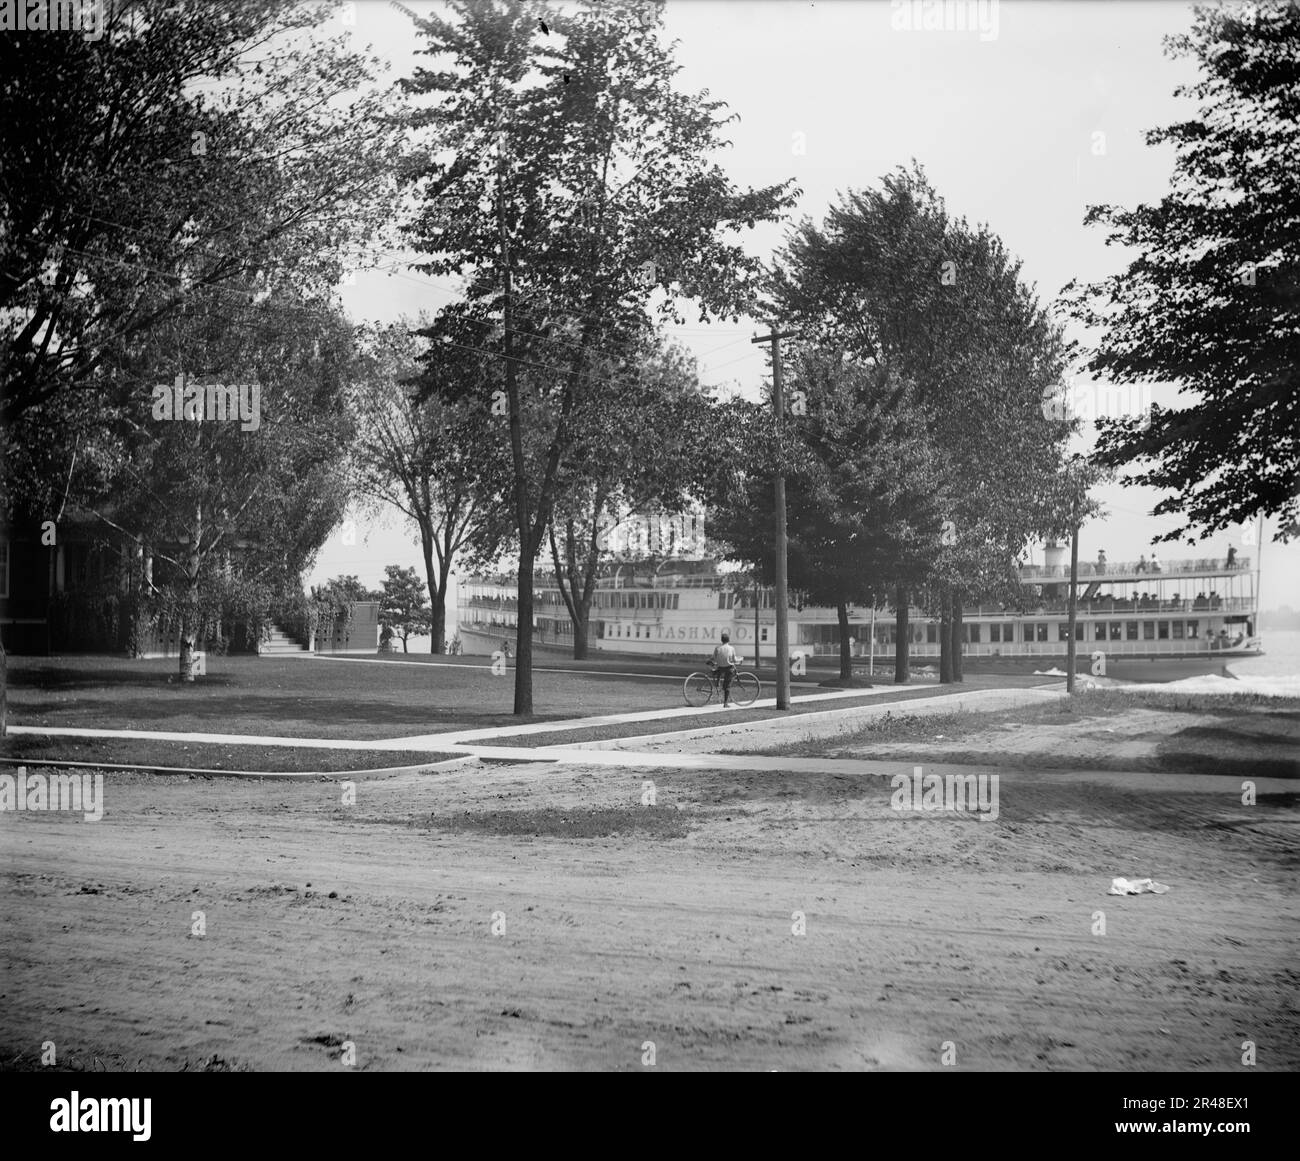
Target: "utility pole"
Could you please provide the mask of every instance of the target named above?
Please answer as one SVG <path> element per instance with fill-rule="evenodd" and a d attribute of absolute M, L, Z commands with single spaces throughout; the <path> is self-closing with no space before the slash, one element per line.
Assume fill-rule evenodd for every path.
<path fill-rule="evenodd" d="M 1076 493 L 1072 501 L 1071 526 L 1071 558 L 1068 603 L 1067 679 L 1066 684 L 1067 694 L 1073 694 L 1075 685 L 1076 646 L 1077 594 L 1078 540 L 1080 528 L 1080 496 Z"/>
<path fill-rule="evenodd" d="M 788 625 L 787 540 L 786 519 L 785 480 L 779 465 L 774 484 L 775 506 L 775 569 L 776 591 L 775 595 L 776 647 L 776 701 L 778 710 L 790 709 L 790 663 Z M 752 344 L 770 342 L 773 368 L 773 399 L 777 448 L 780 455 L 782 449 L 781 436 L 784 419 L 784 405 L 779 341 L 783 338 L 796 337 L 796 332 L 774 332 L 768 335 L 751 339 Z"/>

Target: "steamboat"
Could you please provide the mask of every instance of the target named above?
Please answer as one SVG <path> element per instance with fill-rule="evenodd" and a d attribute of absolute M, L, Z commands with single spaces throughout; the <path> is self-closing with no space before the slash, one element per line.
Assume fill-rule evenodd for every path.
<path fill-rule="evenodd" d="M 1259 578 L 1249 557 L 1228 556 L 1079 563 L 1077 572 L 1076 668 L 1098 672 L 1096 654 L 1104 654 L 1104 674 L 1119 680 L 1164 681 L 1210 673 L 1228 675 L 1231 661 L 1261 655 L 1263 645 L 1256 633 Z M 775 659 L 775 596 L 773 588 L 746 584 L 715 559 L 680 558 L 629 560 L 609 567 L 597 580 L 588 629 L 589 653 L 693 663 L 710 652 L 725 630 L 748 664 Z M 968 671 L 1048 672 L 1065 666 L 1068 646 L 1069 548 L 1049 544 L 1043 549 L 1044 562 L 1019 568 L 1020 599 L 1012 603 L 976 603 L 965 608 L 961 630 L 962 667 Z M 461 582 L 458 628 L 465 653 L 489 654 L 514 642 L 518 617 L 515 578 L 479 576 Z M 841 629 L 836 609 L 812 605 L 792 591 L 788 616 L 791 655 L 802 654 L 811 668 L 839 665 Z M 849 637 L 855 670 L 891 675 L 898 633 L 893 609 L 850 607 Z M 572 656 L 573 626 L 554 576 L 539 572 L 535 586 L 534 649 Z M 939 621 L 913 607 L 907 625 L 911 666 L 920 670 L 939 663 Z"/>

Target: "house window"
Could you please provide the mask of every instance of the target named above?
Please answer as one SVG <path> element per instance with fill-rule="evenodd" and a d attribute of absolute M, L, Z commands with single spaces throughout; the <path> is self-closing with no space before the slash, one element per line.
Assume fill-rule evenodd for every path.
<path fill-rule="evenodd" d="M 1014 625 L 1006 622 L 1003 626 L 1003 643 L 1013 643 L 1015 639 L 1014 629 Z"/>
<path fill-rule="evenodd" d="M 1154 632 L 1154 622 L 1143 622 L 1142 624 L 1144 640 L 1153 640 L 1155 635 Z"/>
<path fill-rule="evenodd" d="M 761 628 L 761 633 L 760 640 L 765 643 L 768 639 L 768 634 L 769 632 L 768 627 L 765 626 Z"/>
<path fill-rule="evenodd" d="M 1046 643 L 1048 639 L 1049 626 L 1048 623 L 1038 623 L 1036 627 L 1036 641 Z"/>
<path fill-rule="evenodd" d="M 989 626 L 990 632 L 990 636 L 989 638 L 991 643 L 1000 643 L 1001 639 L 1001 626 L 998 624 L 992 624 Z"/>
<path fill-rule="evenodd" d="M 1173 638 L 1179 640 L 1183 639 L 1185 624 L 1182 620 L 1176 620 L 1172 622 Z"/>
<path fill-rule="evenodd" d="M 1094 623 L 1094 640 L 1098 641 L 1102 641 L 1106 640 L 1106 622 L 1099 621 Z"/>
<path fill-rule="evenodd" d="M 1057 622 L 1058 634 L 1058 641 L 1068 642 L 1069 638 L 1069 626 L 1068 622 Z"/>
<path fill-rule="evenodd" d="M 969 626 L 969 642 L 975 644 L 981 643 L 981 627 L 979 623 L 971 623 Z"/>
<path fill-rule="evenodd" d="M 1126 640 L 1135 642 L 1138 638 L 1138 622 L 1134 621 L 1130 621 L 1126 623 Z"/>
<path fill-rule="evenodd" d="M 1199 622 L 1196 620 L 1191 620 L 1187 622 L 1187 636 L 1190 638 L 1198 638 L 1198 626 Z"/>
<path fill-rule="evenodd" d="M 926 641 L 929 645 L 937 643 L 937 626 L 932 622 L 926 624 Z M 994 625 L 993 630 L 996 634 L 997 626 Z M 996 641 L 998 637 L 994 636 L 992 640 Z"/>
<path fill-rule="evenodd" d="M 1169 621 L 1158 621 L 1158 639 L 1164 640 L 1169 638 Z"/>
<path fill-rule="evenodd" d="M 1118 641 L 1122 639 L 1122 623 L 1118 622 L 1110 622 L 1110 641 Z"/>

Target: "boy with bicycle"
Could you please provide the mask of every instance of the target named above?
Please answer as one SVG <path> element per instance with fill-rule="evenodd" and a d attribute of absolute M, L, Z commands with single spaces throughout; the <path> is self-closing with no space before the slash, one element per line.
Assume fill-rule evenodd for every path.
<path fill-rule="evenodd" d="M 723 707 L 730 705 L 730 688 L 736 669 L 741 659 L 729 642 L 729 632 L 723 631 L 721 635 L 721 643 L 714 649 L 710 662 L 711 667 L 721 676 L 723 692 Z"/>

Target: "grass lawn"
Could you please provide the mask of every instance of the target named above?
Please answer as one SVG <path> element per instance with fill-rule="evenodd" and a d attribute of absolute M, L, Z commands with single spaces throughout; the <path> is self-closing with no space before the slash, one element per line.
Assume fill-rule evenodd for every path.
<path fill-rule="evenodd" d="M 34 770 L 49 762 L 102 763 L 110 767 L 161 768 L 247 772 L 331 772 L 358 771 L 427 764 L 458 756 L 451 752 L 407 751 L 177 742 L 140 739 L 46 737 L 37 735 L 13 735 L 0 739 L 0 756 L 22 761 Z M 0 772 L 13 772 L 13 765 L 0 763 Z"/>
<path fill-rule="evenodd" d="M 514 670 L 494 677 L 487 658 L 448 665 L 414 665 L 250 656 L 208 657 L 208 676 L 188 685 L 175 680 L 175 659 L 132 660 L 112 657 L 84 656 L 9 658 L 9 723 L 22 726 L 87 727 L 367 740 L 612 713 L 681 706 L 681 687 L 673 682 L 603 674 L 543 673 L 534 674 L 534 716 L 513 715 Z"/>
<path fill-rule="evenodd" d="M 175 659 L 134 660 L 94 655 L 58 657 L 12 657 L 9 662 L 9 720 L 12 725 L 222 733 L 366 741 L 469 728 L 505 727 L 532 722 L 684 707 L 681 684 L 662 675 L 674 671 L 672 664 L 651 661 L 644 677 L 620 672 L 569 672 L 544 658 L 534 674 L 534 715 L 523 717 L 513 715 L 514 669 L 495 677 L 486 658 L 425 659 L 418 664 L 399 664 L 412 657 L 357 660 L 237 656 L 208 658 L 208 675 L 189 685 L 177 681 Z M 976 674 L 961 689 L 1050 683 L 1052 679 Z M 677 721 L 631 726 L 632 733 L 654 733 L 666 728 L 691 728 Z M 937 691 L 932 682 L 896 691 L 898 697 L 931 696 Z M 574 740 L 567 734 L 518 740 L 527 745 Z M 845 701 L 804 704 L 803 712 L 845 705 Z M 773 715 L 773 710 L 739 711 L 735 720 Z M 796 686 L 795 695 L 819 692 L 814 686 Z M 762 696 L 772 698 L 775 686 L 765 681 Z M 617 736 L 583 733 L 582 737 Z M 682 679 L 691 668 L 683 663 Z"/>

